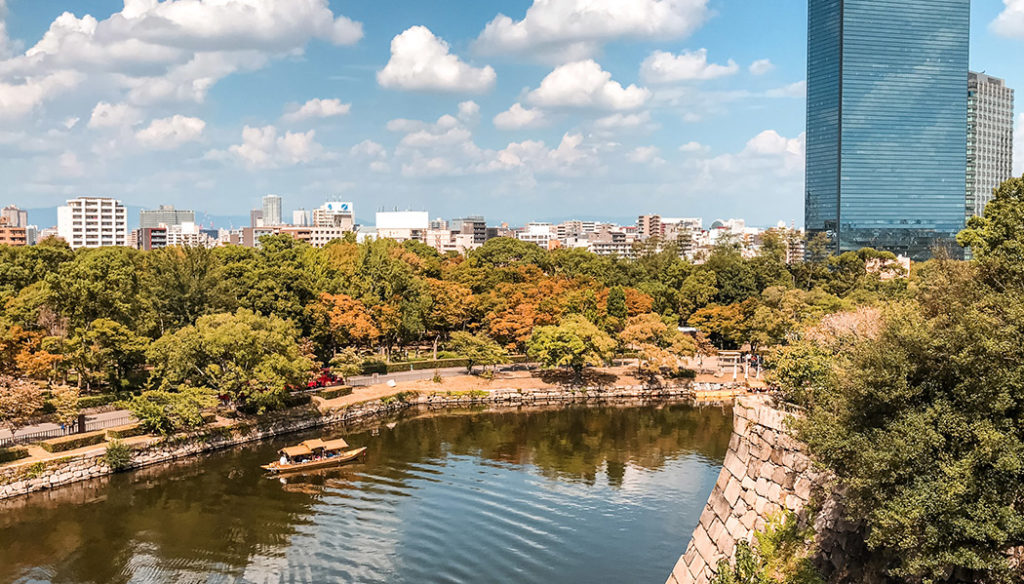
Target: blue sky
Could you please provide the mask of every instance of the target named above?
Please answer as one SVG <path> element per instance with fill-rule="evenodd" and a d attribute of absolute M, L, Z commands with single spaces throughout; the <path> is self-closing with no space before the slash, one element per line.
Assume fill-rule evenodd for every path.
<path fill-rule="evenodd" d="M 79 194 L 114 196 L 133 206 L 177 205 L 219 215 L 245 215 L 266 192 L 283 195 L 286 208 L 314 208 L 326 200 L 352 200 L 359 216 L 369 218 L 376 208 L 428 209 L 433 217 L 484 213 L 492 222 L 576 217 L 626 220 L 650 211 L 668 216 L 743 217 L 757 226 L 802 220 L 806 0 L 590 0 L 413 1 L 241 0 L 0 0 L 0 204 L 47 208 Z M 974 0 L 972 64 L 1024 90 L 1024 0 Z"/>

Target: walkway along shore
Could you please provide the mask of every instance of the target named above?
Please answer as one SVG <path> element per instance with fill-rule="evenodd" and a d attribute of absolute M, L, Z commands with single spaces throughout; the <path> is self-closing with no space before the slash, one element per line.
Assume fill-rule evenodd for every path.
<path fill-rule="evenodd" d="M 258 419 L 230 420 L 221 419 L 195 433 L 166 437 L 140 436 L 123 440 L 133 449 L 131 470 L 276 436 L 341 423 L 351 423 L 394 414 L 413 407 L 442 408 L 481 405 L 508 407 L 578 403 L 621 402 L 635 400 L 656 402 L 685 399 L 728 401 L 745 391 L 732 384 L 702 384 L 690 386 L 651 388 L 640 386 L 569 388 L 534 390 L 500 389 L 466 392 L 408 392 L 396 387 L 383 391 L 363 392 L 330 400 L 315 398 L 313 405 L 296 408 Z M 0 466 L 0 500 L 49 489 L 114 473 L 104 461 L 106 444 L 92 446 L 46 456 L 37 456 Z"/>

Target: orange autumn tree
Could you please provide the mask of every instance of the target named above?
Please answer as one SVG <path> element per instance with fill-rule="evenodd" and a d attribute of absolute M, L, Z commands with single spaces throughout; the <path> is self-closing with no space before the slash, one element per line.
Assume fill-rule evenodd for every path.
<path fill-rule="evenodd" d="M 643 374 L 645 364 L 654 374 L 663 369 L 675 372 L 680 369 L 680 359 L 696 355 L 697 345 L 693 339 L 676 328 L 665 323 L 660 316 L 654 313 L 631 317 L 619 335 L 620 342 L 638 352 L 638 373 Z"/>
<path fill-rule="evenodd" d="M 326 348 L 332 354 L 324 356 L 330 357 L 341 349 L 350 346 L 371 347 L 383 336 L 371 312 L 362 302 L 347 295 L 322 293 L 310 307 L 310 312 L 313 323 L 313 335 L 319 346 Z"/>

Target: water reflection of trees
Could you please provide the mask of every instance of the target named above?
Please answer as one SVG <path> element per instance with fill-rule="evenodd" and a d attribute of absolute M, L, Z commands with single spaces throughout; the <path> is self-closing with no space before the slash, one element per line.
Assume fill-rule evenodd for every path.
<path fill-rule="evenodd" d="M 717 464 L 723 459 L 728 446 L 732 422 L 731 410 L 719 408 L 693 408 L 681 404 L 660 407 L 625 408 L 609 406 L 584 408 L 529 409 L 434 415 L 405 422 L 390 430 L 385 430 L 368 442 L 372 459 L 384 452 L 390 457 L 411 462 L 427 458 L 439 459 L 449 454 L 475 456 L 502 463 L 535 465 L 545 476 L 576 479 L 591 483 L 602 469 L 607 471 L 609 482 L 614 486 L 620 486 L 627 464 L 651 470 L 660 469 L 667 460 L 686 455 L 695 455 Z"/>
<path fill-rule="evenodd" d="M 308 521 L 314 498 L 283 492 L 277 482 L 263 479 L 252 451 L 234 450 L 169 466 L 161 466 L 54 491 L 52 496 L 36 496 L 16 500 L 0 508 L 0 531 L 5 533 L 0 551 L 0 582 L 14 581 L 30 567 L 45 566 L 45 580 L 57 581 L 118 583 L 132 581 L 141 554 L 153 555 L 155 567 L 204 575 L 213 564 L 237 576 L 253 556 L 283 549 L 298 524 Z"/>
<path fill-rule="evenodd" d="M 547 477 L 593 483 L 603 469 L 611 486 L 621 486 L 628 465 L 655 470 L 677 456 L 696 456 L 718 463 L 724 458 L 730 434 L 731 412 L 718 408 L 696 409 L 683 405 L 621 408 L 612 406 L 453 412 L 407 415 L 391 430 L 382 425 L 376 436 L 364 427 L 335 428 L 327 434 L 344 435 L 353 445 L 370 447 L 367 463 L 279 481 L 265 478 L 258 465 L 274 458 L 277 448 L 321 433 L 290 435 L 271 441 L 80 484 L 0 504 L 0 582 L 14 581 L 31 573 L 34 580 L 125 583 L 143 574 L 178 580 L 203 580 L 211 570 L 237 579 L 255 556 L 281 556 L 300 526 L 312 522 L 324 489 L 388 489 L 389 497 L 407 494 L 388 488 L 380 479 L 406 485 L 411 467 L 427 461 L 442 465 L 449 455 L 478 457 L 501 464 L 532 465 Z M 150 573 L 150 568 L 174 571 L 174 575 Z"/>

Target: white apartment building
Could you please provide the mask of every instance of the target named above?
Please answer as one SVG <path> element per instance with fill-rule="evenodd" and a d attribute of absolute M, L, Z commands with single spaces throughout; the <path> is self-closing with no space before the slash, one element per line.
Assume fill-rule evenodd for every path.
<path fill-rule="evenodd" d="M 208 234 L 204 232 L 194 222 L 186 222 L 179 225 L 175 225 L 167 226 L 167 245 L 171 247 L 199 247 L 212 248 L 218 246 L 218 240 L 213 238 Z"/>
<path fill-rule="evenodd" d="M 516 236 L 518 240 L 534 243 L 544 248 L 549 248 L 551 240 L 557 240 L 557 229 L 550 223 L 533 222 L 525 225 L 523 229 L 517 232 Z"/>
<path fill-rule="evenodd" d="M 1003 80 L 980 73 L 970 72 L 968 80 L 968 150 L 966 216 L 982 215 L 985 206 L 993 197 L 993 190 L 1013 176 L 1014 108 L 1014 90 L 1006 86 Z"/>
<path fill-rule="evenodd" d="M 428 229 L 425 238 L 424 243 L 443 254 L 449 252 L 455 252 L 459 254 L 464 254 L 473 249 L 479 248 L 481 245 L 475 242 L 474 234 L 468 233 L 454 232 L 448 229 Z"/>
<path fill-rule="evenodd" d="M 327 202 L 317 209 L 313 210 L 312 217 L 311 226 L 316 227 L 327 227 L 344 229 L 348 231 L 353 231 L 355 226 L 354 209 L 352 202 Z"/>
<path fill-rule="evenodd" d="M 68 200 L 65 206 L 58 207 L 58 235 L 66 241 L 72 249 L 114 246 L 126 246 L 128 242 L 127 211 L 121 201 L 100 197 L 81 197 L 76 199 Z"/>
<path fill-rule="evenodd" d="M 394 211 L 392 212 L 376 212 L 376 236 L 382 239 L 390 239 L 402 242 L 410 240 L 425 241 L 430 221 L 428 212 L 412 211 Z"/>

